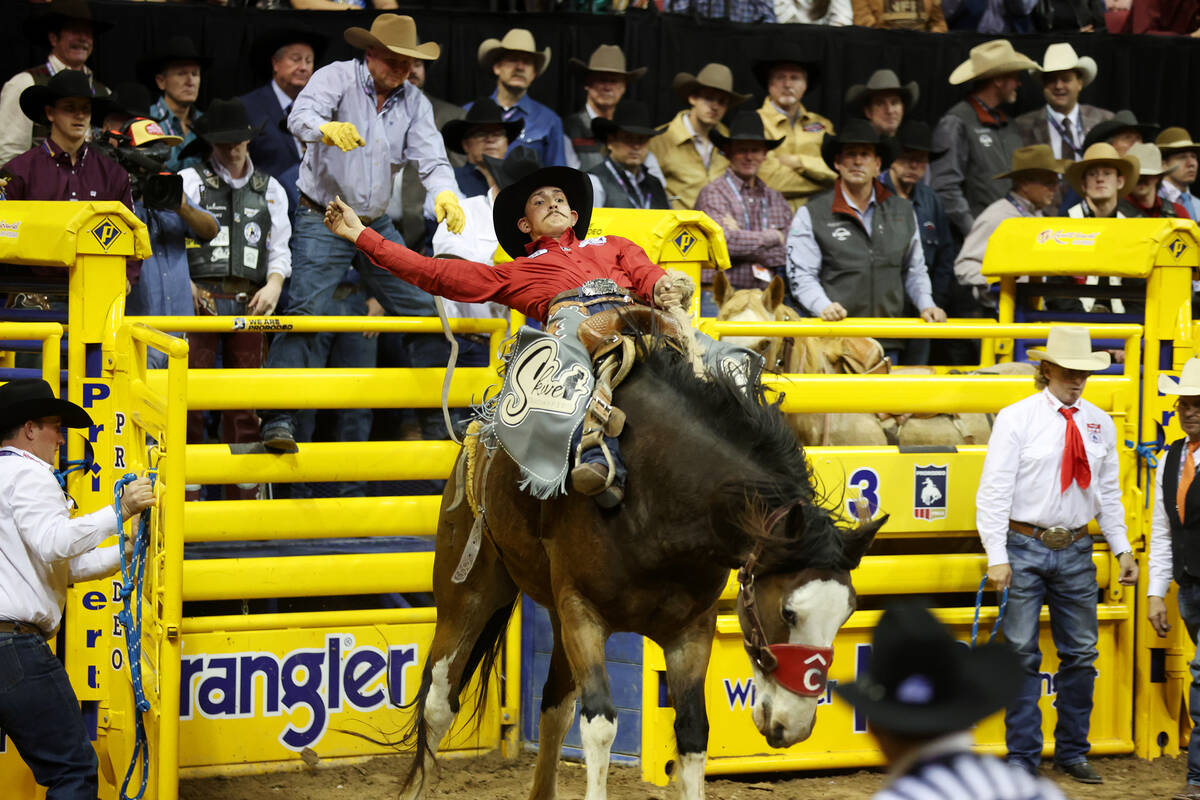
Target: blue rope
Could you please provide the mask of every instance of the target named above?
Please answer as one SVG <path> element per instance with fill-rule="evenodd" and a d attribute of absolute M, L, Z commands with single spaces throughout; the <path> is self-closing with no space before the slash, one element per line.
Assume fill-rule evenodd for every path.
<path fill-rule="evenodd" d="M 54 475 L 61 488 L 66 491 L 67 476 L 72 473 L 78 471 L 85 471 L 91 467 L 91 462 L 86 459 L 79 459 L 81 460 L 65 461 L 63 467 L 54 471 Z"/>
<path fill-rule="evenodd" d="M 977 593 L 975 606 L 974 617 L 971 632 L 971 647 L 975 649 L 977 640 L 979 620 L 984 592 L 988 579 L 987 574 L 981 579 Z M 1002 592 L 996 620 L 989 637 L 989 641 L 995 638 L 1001 626 L 1004 616 L 1008 599 L 1009 590 L 1006 586 Z"/>
<path fill-rule="evenodd" d="M 121 497 L 123 489 L 138 477 L 128 472 L 114 485 L 114 502 L 119 532 L 120 567 L 122 579 L 120 594 L 123 605 L 117 616 L 124 632 L 126 647 L 126 656 L 135 702 L 136 743 L 119 794 L 120 800 L 141 800 L 146 790 L 149 768 L 148 744 L 142 714 L 150 710 L 150 704 L 144 695 L 141 667 L 142 586 L 149 538 L 149 513 L 141 512 L 130 561 L 126 562 L 124 522 L 121 509 Z M 138 762 L 141 761 L 141 785 L 136 795 L 128 796 L 127 789 Z M 152 484 L 156 476 L 151 471 L 150 475 Z M 131 602 L 136 608 L 131 614 Z"/>
<path fill-rule="evenodd" d="M 1143 459 L 1147 464 L 1149 468 L 1154 469 L 1158 467 L 1157 452 L 1166 449 L 1165 443 L 1154 441 L 1140 442 L 1136 444 L 1130 440 L 1125 440 L 1126 447 L 1134 447 L 1139 458 Z"/>

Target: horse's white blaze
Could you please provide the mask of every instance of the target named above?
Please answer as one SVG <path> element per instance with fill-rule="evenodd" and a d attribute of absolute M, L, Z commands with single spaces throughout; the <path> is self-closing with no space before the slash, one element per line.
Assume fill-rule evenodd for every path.
<path fill-rule="evenodd" d="M 587 774 L 587 785 L 586 800 L 605 800 L 607 775 L 612 744 L 615 738 L 617 728 L 615 720 L 611 721 L 602 715 L 591 718 L 582 717 L 580 727 Z"/>
<path fill-rule="evenodd" d="M 753 308 L 754 303 L 752 302 L 740 311 L 732 314 L 728 317 L 728 321 L 760 322 L 769 318 L 764 309 L 760 312 Z M 760 336 L 748 336 L 744 337 L 722 337 L 723 341 L 738 346 L 757 351 L 761 348 L 766 339 Z"/>
<path fill-rule="evenodd" d="M 679 757 L 679 765 L 677 781 L 681 800 L 704 800 L 704 773 L 706 757 L 706 753 L 690 753 Z"/>
<path fill-rule="evenodd" d="M 449 700 L 451 689 L 448 678 L 448 668 L 456 655 L 452 654 L 436 662 L 431 671 L 431 684 L 426 699 L 424 713 L 428 736 L 428 744 L 431 752 L 436 753 L 442 739 L 449 729 L 454 717 Z"/>
<path fill-rule="evenodd" d="M 784 607 L 793 612 L 797 621 L 789 633 L 789 643 L 830 648 L 839 629 L 852 612 L 849 587 L 837 581 L 829 580 L 813 580 L 798 587 L 784 600 Z M 807 739 L 812 733 L 818 698 L 798 695 L 780 686 L 769 676 L 764 675 L 754 667 L 757 695 L 753 713 L 754 723 L 772 746 L 785 747 Z"/>

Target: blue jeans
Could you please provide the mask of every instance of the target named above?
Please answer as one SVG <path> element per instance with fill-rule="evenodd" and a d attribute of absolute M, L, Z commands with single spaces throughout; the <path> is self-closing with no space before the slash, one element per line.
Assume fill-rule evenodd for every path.
<path fill-rule="evenodd" d="M 1188 764 L 1187 783 L 1200 786 L 1200 726 L 1200 650 L 1194 654 L 1190 667 L 1192 682 L 1189 690 L 1188 705 L 1193 724 L 1188 746 Z M 1179 584 L 1178 601 L 1181 617 L 1194 645 L 1200 632 L 1200 583 Z"/>
<path fill-rule="evenodd" d="M 375 265 L 351 243 L 331 233 L 324 227 L 322 212 L 301 206 L 297 212 L 291 240 L 293 274 L 290 279 L 288 315 L 321 316 L 333 314 L 336 307 L 334 293 L 343 278 L 348 265 L 357 269 L 368 295 L 379 301 L 390 316 L 432 316 L 436 313 L 432 296 Z M 315 345 L 317 334 L 296 334 L 282 333 L 271 344 L 266 364 L 270 368 L 312 368 L 324 366 L 325 355 Z M 414 334 L 403 337 L 413 367 L 443 366 L 448 359 L 449 345 L 440 334 Z M 369 226 L 391 242 L 404 243 L 388 216 L 382 215 Z M 282 420 L 291 421 L 288 412 L 260 412 L 265 425 Z"/>
<path fill-rule="evenodd" d="M 1061 550 L 1052 550 L 1030 536 L 1009 532 L 1006 546 L 1012 570 L 1012 581 L 1003 627 L 1005 638 L 1020 656 L 1025 679 L 1017 698 L 1008 705 L 1005 716 L 1008 760 L 1034 766 L 1040 763 L 1043 744 L 1039 699 L 1042 693 L 1041 656 L 1039 645 L 1039 615 L 1043 603 L 1048 604 L 1052 637 L 1061 663 L 1056 678 L 1055 762 L 1065 766 L 1085 761 L 1090 748 L 1088 737 L 1093 698 L 1098 635 L 1097 607 L 1098 591 L 1090 537 L 1086 536 Z"/>
<path fill-rule="evenodd" d="M 79 703 L 63 666 L 40 636 L 33 634 L 0 633 L 0 725 L 32 772 L 38 784 L 47 787 L 46 800 L 95 800 L 98 793 L 98 760 L 83 721 Z"/>

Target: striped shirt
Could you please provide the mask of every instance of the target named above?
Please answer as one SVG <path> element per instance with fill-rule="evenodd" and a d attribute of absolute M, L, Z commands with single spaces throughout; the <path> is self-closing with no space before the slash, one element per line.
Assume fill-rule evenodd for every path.
<path fill-rule="evenodd" d="M 1065 800 L 1065 796 L 1054 784 L 1043 778 L 1035 778 L 1023 769 L 1006 763 L 992 756 L 976 754 L 968 749 L 969 741 L 965 735 L 957 734 L 952 737 L 939 739 L 921 748 L 909 767 L 873 796 L 873 800 Z"/>

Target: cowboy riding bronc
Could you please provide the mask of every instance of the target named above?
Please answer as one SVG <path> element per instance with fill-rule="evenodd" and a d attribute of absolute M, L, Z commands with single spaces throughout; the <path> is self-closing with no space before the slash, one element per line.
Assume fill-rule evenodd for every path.
<path fill-rule="evenodd" d="M 616 308 L 635 314 L 641 301 L 666 309 L 685 304 L 693 289 L 685 277 L 668 275 L 633 242 L 617 236 L 586 237 L 592 210 L 592 187 L 587 175 L 571 168 L 547 166 L 506 187 L 496 198 L 493 215 L 498 242 L 516 260 L 494 266 L 477 262 L 428 258 L 389 241 L 362 225 L 351 209 L 338 198 L 329 204 L 324 221 L 332 232 L 352 242 L 377 265 L 432 293 L 463 302 L 498 301 L 547 324 L 545 332 L 523 327 L 518 335 L 494 412 L 495 432 L 500 444 L 521 466 L 524 487 L 543 500 L 562 492 L 572 451 L 579 457 L 571 473 L 573 487 L 607 509 L 623 500 L 625 471 L 616 441 L 625 416 L 610 404 L 616 364 L 601 359 L 620 344 L 619 324 L 603 311 Z M 707 371 L 721 370 L 753 380 L 759 365 L 757 355 L 694 333 Z M 659 321 L 668 331 L 677 326 L 664 314 Z M 598 376 L 592 376 L 591 362 L 599 364 Z"/>

